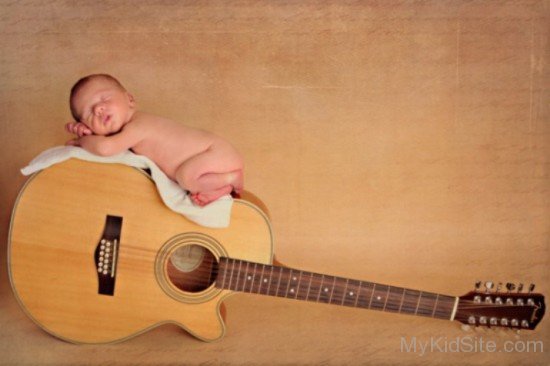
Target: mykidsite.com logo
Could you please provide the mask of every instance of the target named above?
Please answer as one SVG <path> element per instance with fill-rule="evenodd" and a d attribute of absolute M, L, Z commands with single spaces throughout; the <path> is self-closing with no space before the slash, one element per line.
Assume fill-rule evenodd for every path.
<path fill-rule="evenodd" d="M 543 341 L 525 340 L 523 341 L 519 340 L 513 341 L 509 340 L 505 341 L 486 340 L 482 337 L 474 337 L 470 336 L 450 338 L 444 337 L 432 337 L 425 339 L 420 339 L 414 336 L 412 337 L 401 337 L 400 346 L 400 352 L 415 353 L 421 356 L 431 353 L 463 353 L 484 352 L 491 353 L 495 352 L 512 353 L 531 353 L 544 352 L 544 346 Z"/>

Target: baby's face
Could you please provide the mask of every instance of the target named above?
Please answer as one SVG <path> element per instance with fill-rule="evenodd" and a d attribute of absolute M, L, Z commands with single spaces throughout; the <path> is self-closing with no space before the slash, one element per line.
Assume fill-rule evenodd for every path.
<path fill-rule="evenodd" d="M 97 78 L 90 81 L 74 95 L 72 102 L 81 122 L 91 129 L 94 134 L 99 135 L 107 135 L 118 132 L 124 125 L 130 121 L 135 111 L 135 103 L 133 97 L 114 83 L 106 79 Z"/>

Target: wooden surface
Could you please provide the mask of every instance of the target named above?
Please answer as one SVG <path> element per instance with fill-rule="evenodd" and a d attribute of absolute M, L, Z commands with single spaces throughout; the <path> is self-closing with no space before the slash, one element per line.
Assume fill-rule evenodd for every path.
<path fill-rule="evenodd" d="M 536 283 L 539 291 L 550 293 L 550 213 L 548 73 L 548 1 L 298 2 L 214 1 L 198 4 L 194 2 L 99 2 L 31 1 L 0 3 L 0 55 L 1 155 L 4 159 L 0 177 L 1 237 L 7 239 L 10 211 L 25 180 L 18 171 L 41 151 L 68 140 L 62 125 L 69 120 L 68 93 L 75 79 L 92 72 L 112 72 L 133 93 L 142 109 L 216 132 L 232 141 L 246 157 L 246 188 L 260 196 L 271 212 L 277 258 L 289 266 L 453 295 L 467 293 L 476 279 Z M 464 331 L 452 323 L 247 295 L 227 299 L 227 336 L 220 342 L 205 345 L 172 326 L 165 326 L 118 345 L 81 347 L 62 342 L 41 331 L 19 308 L 8 284 L 4 242 L 1 247 L 0 300 L 0 363 L 11 364 L 367 364 L 548 364 L 550 329 L 546 318 L 535 332 L 518 336 L 507 332 Z M 437 342 L 467 339 L 488 342 L 543 342 L 545 352 L 494 352 L 430 349 L 426 353 L 402 351 L 402 341 Z"/>

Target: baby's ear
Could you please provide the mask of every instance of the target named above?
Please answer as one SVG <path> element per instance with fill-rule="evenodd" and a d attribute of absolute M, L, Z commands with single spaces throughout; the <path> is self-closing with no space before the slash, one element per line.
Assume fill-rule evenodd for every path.
<path fill-rule="evenodd" d="M 134 107 L 136 103 L 135 99 L 133 95 L 129 93 L 127 93 L 129 100 L 131 108 L 132 107 Z"/>

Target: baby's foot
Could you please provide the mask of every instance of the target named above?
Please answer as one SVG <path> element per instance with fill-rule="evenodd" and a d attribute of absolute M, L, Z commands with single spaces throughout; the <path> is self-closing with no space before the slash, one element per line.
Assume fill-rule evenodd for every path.
<path fill-rule="evenodd" d="M 232 191 L 233 187 L 228 185 L 217 190 L 206 192 L 199 192 L 191 194 L 190 199 L 197 205 L 202 207 L 214 201 L 223 196 L 228 194 Z"/>
<path fill-rule="evenodd" d="M 234 171 L 230 183 L 232 185 L 232 189 L 236 194 L 240 194 L 242 192 L 243 188 L 243 170 L 239 170 L 235 172 Z"/>

